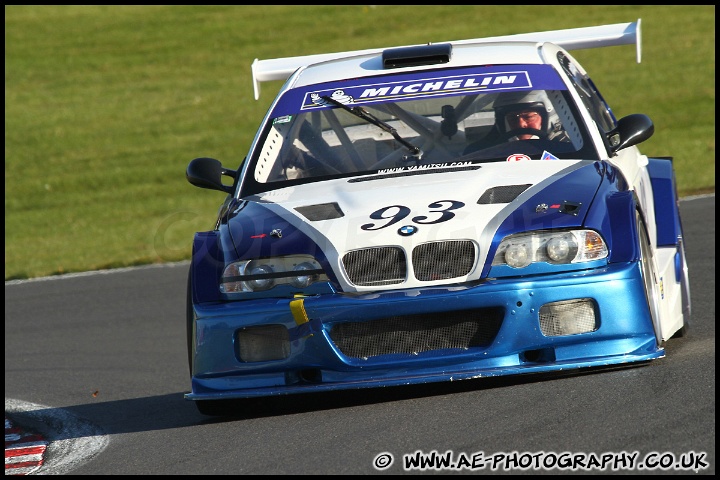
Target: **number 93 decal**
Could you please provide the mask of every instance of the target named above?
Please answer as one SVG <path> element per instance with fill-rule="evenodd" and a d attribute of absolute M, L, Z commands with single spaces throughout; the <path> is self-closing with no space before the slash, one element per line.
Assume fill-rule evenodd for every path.
<path fill-rule="evenodd" d="M 411 218 L 411 221 L 418 224 L 433 224 L 445 222 L 453 218 L 456 214 L 451 211 L 461 208 L 466 205 L 462 202 L 453 200 L 441 200 L 428 204 L 428 215 L 421 215 Z M 402 220 L 411 214 L 411 208 L 401 205 L 391 205 L 379 209 L 369 215 L 372 220 L 388 220 L 383 223 L 370 223 L 362 225 L 360 229 L 367 230 L 377 230 L 388 227 Z"/>

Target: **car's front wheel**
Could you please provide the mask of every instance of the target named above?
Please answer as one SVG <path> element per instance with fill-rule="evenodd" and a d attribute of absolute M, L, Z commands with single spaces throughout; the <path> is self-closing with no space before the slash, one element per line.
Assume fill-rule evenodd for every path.
<path fill-rule="evenodd" d="M 190 269 L 188 273 L 186 301 L 186 326 L 187 346 L 188 364 L 191 377 L 192 375 L 192 350 L 194 342 L 193 341 L 193 333 L 194 313 L 192 299 L 192 270 Z"/>
<path fill-rule="evenodd" d="M 653 325 L 658 347 L 662 344 L 662 331 L 660 323 L 659 303 L 659 295 L 656 287 L 657 281 L 657 274 L 649 237 L 643 220 L 638 212 L 636 212 L 636 218 L 640 249 L 640 258 L 641 270 L 644 286 L 645 295 Z"/>
<path fill-rule="evenodd" d="M 688 332 L 691 312 L 691 304 L 689 278 L 683 238 L 680 238 L 678 245 L 678 259 L 679 265 L 675 266 L 678 268 L 680 276 L 680 281 L 683 321 L 683 325 L 673 336 L 673 338 L 678 338 L 686 336 Z"/>

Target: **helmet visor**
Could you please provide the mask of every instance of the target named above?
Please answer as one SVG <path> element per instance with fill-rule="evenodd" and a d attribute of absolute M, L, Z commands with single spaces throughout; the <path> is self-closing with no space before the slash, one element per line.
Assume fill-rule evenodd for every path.
<path fill-rule="evenodd" d="M 543 126 L 543 118 L 541 113 L 535 109 L 527 109 L 527 108 L 509 112 L 504 115 L 508 126 L 512 129 L 521 128 L 531 128 L 541 130 Z"/>

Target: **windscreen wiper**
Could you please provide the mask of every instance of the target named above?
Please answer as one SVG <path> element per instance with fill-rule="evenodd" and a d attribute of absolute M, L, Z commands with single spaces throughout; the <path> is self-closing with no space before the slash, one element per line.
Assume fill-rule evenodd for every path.
<path fill-rule="evenodd" d="M 358 117 L 376 126 L 389 133 L 400 143 L 409 149 L 412 156 L 416 158 L 412 160 L 420 160 L 423 154 L 422 150 L 408 141 L 404 139 L 398 134 L 396 129 L 373 115 L 363 108 L 358 106 L 354 107 L 350 107 L 329 96 L 322 96 L 321 98 L 334 105 L 341 108 Z"/>

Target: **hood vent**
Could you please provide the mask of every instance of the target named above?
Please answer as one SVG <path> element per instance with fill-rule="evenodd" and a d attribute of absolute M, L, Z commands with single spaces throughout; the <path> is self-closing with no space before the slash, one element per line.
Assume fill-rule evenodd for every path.
<path fill-rule="evenodd" d="M 499 204 L 510 203 L 528 188 L 532 185 L 530 184 L 525 184 L 523 185 L 511 185 L 494 187 L 485 191 L 477 202 L 479 204 Z"/>
<path fill-rule="evenodd" d="M 295 210 L 311 221 L 317 221 L 340 218 L 344 216 L 344 214 L 336 201 L 331 203 L 319 204 L 300 207 L 296 207 Z"/>
<path fill-rule="evenodd" d="M 559 212 L 575 216 L 577 216 L 582 205 L 582 203 L 565 201 L 560 208 Z"/>

